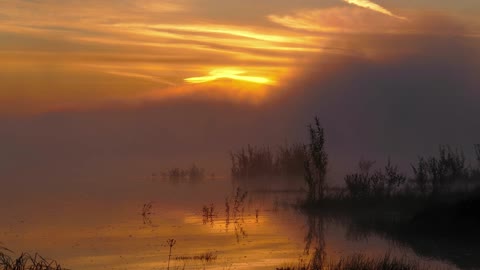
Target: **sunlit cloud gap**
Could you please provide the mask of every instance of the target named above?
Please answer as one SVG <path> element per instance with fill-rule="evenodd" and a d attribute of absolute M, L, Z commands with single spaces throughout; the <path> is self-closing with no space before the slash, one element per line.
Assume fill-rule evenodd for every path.
<path fill-rule="evenodd" d="M 221 34 L 241 37 L 260 40 L 264 41 L 284 43 L 304 43 L 307 39 L 298 37 L 277 35 L 265 34 L 232 26 L 216 25 L 207 24 L 203 25 L 202 24 L 196 25 L 186 25 L 164 24 L 154 24 L 150 25 L 144 24 L 116 24 L 115 26 L 120 28 L 127 29 L 150 29 L 172 31 L 182 31 L 196 33 L 202 33 Z"/>
<path fill-rule="evenodd" d="M 230 47 L 258 49 L 262 50 L 277 51 L 287 51 L 310 52 L 317 52 L 321 51 L 318 48 L 302 46 L 287 46 L 283 44 L 281 45 L 277 43 L 263 40 L 250 40 L 238 38 L 234 38 L 216 37 L 201 35 L 185 35 L 166 33 L 156 30 L 138 29 L 132 31 L 132 33 L 144 35 L 150 37 L 166 38 L 174 40 L 194 42 L 201 42 L 206 44 L 230 46 Z"/>
<path fill-rule="evenodd" d="M 253 51 L 253 49 L 259 49 L 261 48 L 246 48 L 242 49 L 242 47 L 233 48 L 223 48 L 217 44 L 216 48 L 213 43 L 211 47 L 206 44 L 198 44 L 185 42 L 179 43 L 170 43 L 148 42 L 127 41 L 118 39 L 97 38 L 80 37 L 82 38 L 73 38 L 73 40 L 91 43 L 105 44 L 110 45 L 110 44 L 118 46 L 120 45 L 128 47 L 148 47 L 162 49 L 173 49 L 211 53 L 215 53 L 224 58 L 219 58 L 219 61 L 223 59 L 225 61 L 233 59 L 239 59 L 243 61 L 247 60 L 256 61 L 260 61 L 277 64 L 290 64 L 292 60 L 288 57 L 284 55 L 269 56 L 268 53 L 269 50 L 263 49 L 265 51 Z M 292 51 L 309 52 L 309 50 L 302 51 L 299 47 L 299 50 L 290 50 Z M 319 51 L 319 49 L 311 49 L 315 51 Z M 283 52 L 288 50 L 279 50 Z M 251 52 L 247 49 L 252 49 Z"/>
<path fill-rule="evenodd" d="M 354 5 L 364 8 L 365 8 L 384 14 L 395 18 L 403 20 L 407 20 L 407 18 L 405 17 L 398 16 L 394 14 L 390 11 L 379 5 L 368 0 L 342 0 L 345 2 Z"/>
<path fill-rule="evenodd" d="M 191 83 L 204 83 L 221 79 L 229 79 L 242 81 L 254 83 L 259 84 L 274 84 L 275 82 L 268 78 L 257 76 L 253 76 L 241 75 L 247 73 L 246 71 L 234 69 L 217 69 L 211 71 L 208 76 L 196 77 L 186 78 L 185 81 Z"/>

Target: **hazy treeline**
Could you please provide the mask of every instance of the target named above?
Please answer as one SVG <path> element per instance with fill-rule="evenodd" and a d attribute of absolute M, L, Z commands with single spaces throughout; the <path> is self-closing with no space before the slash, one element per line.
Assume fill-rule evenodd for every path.
<path fill-rule="evenodd" d="M 230 152 L 231 162 L 231 175 L 234 180 L 264 180 L 279 177 L 291 177 L 296 178 L 304 176 L 304 161 L 307 155 L 305 147 L 303 144 L 286 144 L 273 150 L 269 147 L 257 147 L 249 145 L 235 152 Z"/>
<path fill-rule="evenodd" d="M 316 117 L 313 124 L 308 125 L 309 140 L 308 144 L 298 143 L 278 147 L 275 152 L 267 146 L 262 147 L 248 146 L 230 154 L 231 158 L 231 174 L 233 179 L 243 181 L 256 180 L 276 180 L 285 178 L 296 179 L 303 179 L 307 192 L 307 203 L 317 202 L 326 197 L 373 198 L 386 198 L 398 195 L 433 196 L 461 190 L 465 191 L 480 185 L 480 144 L 474 145 L 476 164 L 468 165 L 463 151 L 446 145 L 440 145 L 436 155 L 419 158 L 411 164 L 411 174 L 404 173 L 388 158 L 386 165 L 381 168 L 375 168 L 376 161 L 360 160 L 355 172 L 348 174 L 344 177 L 344 189 L 335 193 L 328 187 L 327 182 L 328 155 L 325 146 L 326 142 L 325 131 Z"/>

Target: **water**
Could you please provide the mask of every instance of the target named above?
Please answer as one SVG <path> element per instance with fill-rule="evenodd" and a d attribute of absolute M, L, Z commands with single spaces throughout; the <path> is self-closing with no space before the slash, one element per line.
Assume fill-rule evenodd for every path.
<path fill-rule="evenodd" d="M 309 217 L 289 206 L 303 195 L 297 192 L 249 192 L 243 203 L 239 204 L 236 215 L 234 211 L 235 189 L 228 180 L 208 180 L 201 183 L 176 183 L 147 178 L 139 180 L 123 181 L 113 184 L 94 182 L 71 184 L 68 189 L 62 188 L 63 192 L 55 192 L 55 186 L 38 191 L 34 188 L 24 192 L 20 190 L 3 196 L 1 210 L 3 215 L 0 221 L 0 242 L 17 253 L 24 251 L 32 253 L 37 252 L 49 258 L 54 258 L 65 267 L 72 269 L 96 270 L 101 269 L 167 269 L 169 254 L 168 239 L 175 239 L 170 260 L 170 269 L 272 269 L 286 265 L 295 265 L 302 260 L 307 260 L 316 246 L 324 243 L 328 260 L 334 260 L 343 256 L 360 253 L 370 256 L 384 256 L 387 251 L 395 256 L 407 256 L 436 268 L 455 268 L 451 263 L 419 256 L 409 247 L 399 245 L 374 234 L 363 237 L 344 224 L 334 220 L 323 220 L 318 217 Z M 203 253 L 217 258 L 209 262 L 199 259 Z M 306 241 L 312 232 L 310 254 L 306 253 Z M 226 214 L 225 198 L 229 198 L 230 214 Z M 142 215 L 144 204 L 150 204 L 152 208 Z M 209 209 L 213 206 L 213 212 L 205 214 L 202 210 L 205 205 Z"/>

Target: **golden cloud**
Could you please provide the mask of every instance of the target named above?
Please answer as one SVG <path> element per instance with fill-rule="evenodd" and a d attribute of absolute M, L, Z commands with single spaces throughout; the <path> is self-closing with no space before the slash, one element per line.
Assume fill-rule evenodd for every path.
<path fill-rule="evenodd" d="M 392 17 L 403 20 L 407 20 L 407 18 L 399 16 L 394 14 L 390 11 L 379 5 L 368 0 L 343 0 L 344 2 L 364 8 L 372 10 L 389 16 Z"/>

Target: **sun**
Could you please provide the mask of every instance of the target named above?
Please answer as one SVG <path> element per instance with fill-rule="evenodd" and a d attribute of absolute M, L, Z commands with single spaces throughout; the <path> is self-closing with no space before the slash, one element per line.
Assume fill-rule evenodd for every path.
<path fill-rule="evenodd" d="M 204 83 L 213 81 L 221 79 L 229 79 L 247 82 L 259 84 L 263 84 L 270 85 L 275 84 L 275 81 L 269 78 L 257 76 L 244 75 L 249 72 L 244 70 L 232 68 L 223 68 L 221 69 L 215 69 L 209 72 L 209 75 L 205 76 L 198 77 L 194 77 L 183 79 L 187 82 L 196 84 L 199 83 Z"/>

